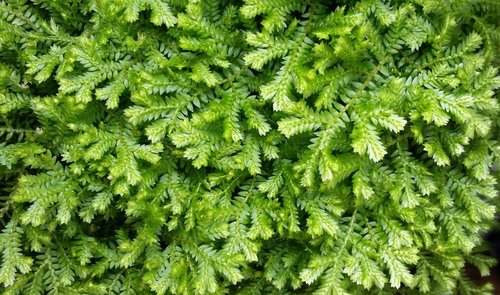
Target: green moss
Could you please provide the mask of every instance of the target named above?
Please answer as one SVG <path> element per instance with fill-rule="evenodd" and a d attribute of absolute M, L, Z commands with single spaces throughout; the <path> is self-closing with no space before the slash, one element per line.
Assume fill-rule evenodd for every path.
<path fill-rule="evenodd" d="M 496 212 L 496 178 L 489 169 L 498 162 L 499 150 L 497 142 L 499 106 L 494 92 L 500 84 L 497 68 L 499 5 L 493 1 L 423 0 L 390 1 L 208 0 L 93 0 L 79 1 L 9 0 L 0 3 L 0 191 L 0 292 L 10 294 L 488 294 L 492 286 L 474 286 L 465 275 L 464 266 L 467 261 L 486 274 L 495 260 L 477 253 L 484 233 L 491 227 Z"/>

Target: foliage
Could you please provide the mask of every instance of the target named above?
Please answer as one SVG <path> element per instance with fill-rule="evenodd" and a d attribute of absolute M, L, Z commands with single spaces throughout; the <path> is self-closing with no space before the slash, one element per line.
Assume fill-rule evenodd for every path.
<path fill-rule="evenodd" d="M 0 289 L 3 294 L 451 294 L 489 294 L 492 286 L 475 287 L 463 272 L 465 263 L 474 264 L 486 276 L 495 260 L 477 253 L 482 233 L 490 227 L 496 211 L 496 179 L 489 170 L 500 154 L 497 142 L 499 105 L 494 93 L 500 84 L 497 68 L 499 3 L 485 0 L 366 0 L 356 1 L 242 0 L 8 0 L 0 2 L 0 223 Z"/>

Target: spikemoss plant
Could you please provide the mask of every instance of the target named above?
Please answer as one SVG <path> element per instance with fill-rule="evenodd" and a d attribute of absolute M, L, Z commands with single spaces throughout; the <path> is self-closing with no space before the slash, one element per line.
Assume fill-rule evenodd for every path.
<path fill-rule="evenodd" d="M 7 294 L 487 294 L 492 286 L 474 286 L 464 273 L 465 262 L 476 265 L 484 276 L 495 261 L 476 250 L 495 215 L 495 179 L 489 169 L 500 153 L 494 135 L 497 131 L 499 105 L 494 93 L 500 81 L 497 75 L 499 2 L 489 0 L 363 0 L 359 1 L 279 0 L 7 0 L 0 3 L 0 291 Z"/>

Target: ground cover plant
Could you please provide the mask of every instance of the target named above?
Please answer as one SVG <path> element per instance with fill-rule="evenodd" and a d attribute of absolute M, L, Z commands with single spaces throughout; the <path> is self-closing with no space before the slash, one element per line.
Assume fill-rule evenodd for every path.
<path fill-rule="evenodd" d="M 481 253 L 482 235 L 491 226 L 495 215 L 496 180 L 490 169 L 498 159 L 498 103 L 494 90 L 500 85 L 497 73 L 500 6 L 497 1 L 465 0 L 363 0 L 359 1 L 279 0 L 5 0 L 0 4 L 0 293 L 9 294 L 489 294 L 491 285 L 475 286 L 465 275 L 464 264 L 475 265 L 484 276 L 496 261 Z"/>

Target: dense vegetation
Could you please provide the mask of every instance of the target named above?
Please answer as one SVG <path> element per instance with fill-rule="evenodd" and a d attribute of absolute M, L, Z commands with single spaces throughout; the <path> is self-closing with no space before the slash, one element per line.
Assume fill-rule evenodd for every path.
<path fill-rule="evenodd" d="M 301 0 L 0 0 L 0 267 L 0 292 L 7 294 L 397 294 L 488 294 L 491 285 L 475 286 L 464 273 L 465 262 L 477 266 L 484 276 L 495 261 L 481 253 L 482 235 L 491 226 L 496 210 L 496 179 L 489 168 L 500 158 L 497 142 L 499 106 L 497 101 L 500 3 L 489 0 L 365 0 L 357 1 Z"/>

